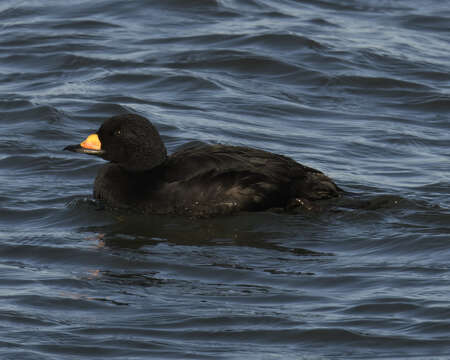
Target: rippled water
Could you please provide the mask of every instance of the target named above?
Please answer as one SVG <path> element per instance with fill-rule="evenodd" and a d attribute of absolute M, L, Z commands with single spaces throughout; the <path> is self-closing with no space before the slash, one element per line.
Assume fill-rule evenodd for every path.
<path fill-rule="evenodd" d="M 2 359 L 308 359 L 428 358 L 450 358 L 450 203 L 449 199 L 450 13 L 447 1 L 258 0 L 80 1 L 73 3 L 54 1 L 5 1 L 0 2 L 0 354 Z M 327 212 L 310 214 L 253 213 L 223 218 L 197 220 L 172 217 L 139 217 L 103 211 L 91 199 L 93 179 L 102 161 L 61 151 L 64 146 L 80 141 L 108 116 L 132 111 L 153 119 L 170 151 L 192 140 L 251 146 L 283 154 L 328 173 L 349 194 Z"/>

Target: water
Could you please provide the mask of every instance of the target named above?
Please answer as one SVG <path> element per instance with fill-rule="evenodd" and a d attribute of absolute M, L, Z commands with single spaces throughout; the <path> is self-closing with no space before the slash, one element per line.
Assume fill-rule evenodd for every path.
<path fill-rule="evenodd" d="M 81 1 L 4 1 L 0 5 L 0 358 L 4 359 L 287 359 L 450 358 L 450 203 L 449 198 L 450 14 L 447 1 L 330 1 L 259 0 Z M 81 141 L 108 116 L 134 111 L 151 119 L 159 129 L 170 151 L 192 140 L 250 146 L 287 155 L 300 162 L 323 170 L 350 194 L 327 212 L 297 215 L 258 213 L 204 220 L 149 216 L 145 218 L 100 210 L 91 199 L 93 181 L 102 160 L 61 151 L 64 146 Z"/>

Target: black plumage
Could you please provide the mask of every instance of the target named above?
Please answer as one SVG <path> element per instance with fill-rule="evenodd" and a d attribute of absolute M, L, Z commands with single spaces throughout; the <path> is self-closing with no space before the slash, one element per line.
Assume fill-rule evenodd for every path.
<path fill-rule="evenodd" d="M 96 178 L 94 188 L 94 197 L 105 201 L 108 206 L 115 208 L 125 208 L 145 213 L 164 214 L 179 214 L 195 216 L 209 216 L 234 213 L 240 211 L 257 211 L 275 208 L 312 208 L 315 201 L 339 196 L 342 192 L 331 179 L 318 170 L 302 165 L 287 157 L 248 147 L 217 145 L 204 145 L 184 149 L 167 156 L 165 147 L 155 127 L 146 118 L 133 114 L 115 116 L 106 120 L 97 133 L 102 148 L 88 149 L 78 145 L 65 147 L 68 150 L 100 156 L 111 162 L 101 168 Z"/>

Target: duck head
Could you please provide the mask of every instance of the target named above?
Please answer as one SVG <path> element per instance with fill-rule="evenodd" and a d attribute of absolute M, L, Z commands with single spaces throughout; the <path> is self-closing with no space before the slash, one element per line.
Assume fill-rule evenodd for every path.
<path fill-rule="evenodd" d="M 77 145 L 69 145 L 64 150 L 80 153 L 99 156 L 106 160 L 119 165 L 126 170 L 132 172 L 136 172 L 149 170 L 161 164 L 166 160 L 167 154 L 165 147 L 156 128 L 152 125 L 150 121 L 143 117 L 135 114 L 127 114 L 112 117 L 105 121 L 96 133 L 88 136 L 83 142 Z"/>

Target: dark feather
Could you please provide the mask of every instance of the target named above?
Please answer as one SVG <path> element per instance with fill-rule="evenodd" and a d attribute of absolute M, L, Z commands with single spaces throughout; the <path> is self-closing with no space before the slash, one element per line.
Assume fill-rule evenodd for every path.
<path fill-rule="evenodd" d="M 103 157 L 112 162 L 102 168 L 97 176 L 94 187 L 94 197 L 105 201 L 109 206 L 117 208 L 126 208 L 145 213 L 170 214 L 180 214 L 196 216 L 208 216 L 234 213 L 240 211 L 256 211 L 274 208 L 288 208 L 304 206 L 310 202 L 339 196 L 342 192 L 331 179 L 318 170 L 302 165 L 287 157 L 252 148 L 221 145 L 205 145 L 185 148 L 166 158 L 166 151 L 154 127 L 143 117 L 132 115 L 115 117 L 105 122 L 98 132 L 104 152 Z M 121 136 L 114 136 L 119 128 Z"/>

